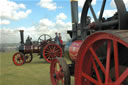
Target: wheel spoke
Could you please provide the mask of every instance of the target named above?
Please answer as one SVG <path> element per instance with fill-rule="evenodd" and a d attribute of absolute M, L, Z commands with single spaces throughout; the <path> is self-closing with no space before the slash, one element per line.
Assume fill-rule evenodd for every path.
<path fill-rule="evenodd" d="M 93 58 L 91 58 L 93 65 L 93 67 L 96 73 L 96 75 L 100 84 L 102 84 L 102 79 L 101 81 L 100 75 L 95 62 Z"/>
<path fill-rule="evenodd" d="M 110 60 L 111 54 L 110 56 L 111 50 L 111 42 L 112 41 L 108 40 L 107 51 L 107 53 L 106 60 L 107 58 L 106 63 L 106 70 L 105 83 L 108 83 L 109 82 L 109 78 L 110 66 Z"/>
<path fill-rule="evenodd" d="M 55 48 L 56 48 L 54 45 L 53 49 L 55 52 Z"/>
<path fill-rule="evenodd" d="M 98 57 L 96 53 L 92 47 L 89 48 L 89 49 L 96 60 L 98 64 L 105 75 L 105 69 L 102 63 Z"/>
<path fill-rule="evenodd" d="M 82 73 L 82 77 L 83 77 L 88 80 L 97 85 L 99 85 L 98 82 L 99 81 L 97 81 L 93 78 L 85 73 Z"/>
<path fill-rule="evenodd" d="M 97 21 L 97 18 L 92 6 L 90 2 L 90 7 L 94 20 Z"/>
<path fill-rule="evenodd" d="M 103 1 L 101 9 L 99 16 L 99 20 L 101 20 L 103 16 L 104 9 L 106 4 L 106 0 L 103 0 Z"/>
<path fill-rule="evenodd" d="M 119 77 L 119 66 L 118 53 L 118 45 L 116 41 L 113 41 L 114 54 L 115 67 L 115 75 L 116 81 Z"/>
<path fill-rule="evenodd" d="M 121 77 L 117 79 L 114 85 L 120 85 L 127 77 L 128 79 L 128 68 L 126 68 L 125 72 L 123 72 L 121 76 L 119 76 Z"/>
<path fill-rule="evenodd" d="M 96 61 L 104 74 L 106 77 L 106 72 L 105 68 L 102 63 L 98 57 L 96 53 L 92 47 L 89 48 L 89 49 L 96 60 Z M 109 81 L 112 81 L 110 78 L 109 76 Z"/>

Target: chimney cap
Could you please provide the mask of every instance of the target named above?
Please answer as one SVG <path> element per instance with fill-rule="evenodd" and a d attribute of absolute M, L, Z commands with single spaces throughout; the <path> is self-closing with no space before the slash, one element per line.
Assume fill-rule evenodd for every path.
<path fill-rule="evenodd" d="M 20 32 L 24 32 L 24 30 L 19 30 Z"/>
<path fill-rule="evenodd" d="M 70 0 L 71 2 L 74 1 L 79 1 L 77 0 Z"/>

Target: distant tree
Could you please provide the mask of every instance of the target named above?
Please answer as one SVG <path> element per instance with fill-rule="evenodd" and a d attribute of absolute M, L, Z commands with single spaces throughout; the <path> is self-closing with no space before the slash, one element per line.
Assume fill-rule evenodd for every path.
<path fill-rule="evenodd" d="M 5 52 L 5 48 L 3 44 L 0 49 L 0 52 Z"/>

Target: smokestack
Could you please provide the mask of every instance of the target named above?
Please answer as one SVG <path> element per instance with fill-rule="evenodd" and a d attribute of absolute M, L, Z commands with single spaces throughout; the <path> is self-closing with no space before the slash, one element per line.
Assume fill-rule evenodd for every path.
<path fill-rule="evenodd" d="M 24 44 L 24 30 L 20 30 L 20 32 L 21 42 L 19 43 Z"/>
<path fill-rule="evenodd" d="M 72 21 L 72 40 L 76 40 L 77 38 L 77 33 L 78 19 L 78 0 L 71 0 L 71 7 Z"/>

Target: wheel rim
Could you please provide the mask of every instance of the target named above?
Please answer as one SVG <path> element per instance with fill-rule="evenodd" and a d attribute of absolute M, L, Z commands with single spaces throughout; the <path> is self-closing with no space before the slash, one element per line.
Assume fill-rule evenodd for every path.
<path fill-rule="evenodd" d="M 55 44 L 49 44 L 45 46 L 43 50 L 43 56 L 47 62 L 51 63 L 51 61 L 57 57 L 62 57 L 62 49 L 59 45 Z"/>
<path fill-rule="evenodd" d="M 22 65 L 23 63 L 24 65 L 24 54 L 19 52 L 18 52 L 14 54 L 13 57 L 13 63 L 18 66 Z"/>
<path fill-rule="evenodd" d="M 52 85 L 70 85 L 70 74 L 69 69 L 67 63 L 63 60 L 65 59 L 59 58 L 55 59 L 54 59 L 51 64 L 50 69 L 50 74 Z"/>
<path fill-rule="evenodd" d="M 45 43 L 47 40 L 51 40 L 52 39 L 50 35 L 46 34 L 41 35 L 38 39 L 39 44 L 40 43 L 44 41 Z"/>
<path fill-rule="evenodd" d="M 25 54 L 25 63 L 30 63 L 31 62 L 33 58 L 32 54 Z"/>
<path fill-rule="evenodd" d="M 124 80 L 127 80 L 128 74 L 128 69 L 127 65 L 126 68 L 122 71 L 124 72 L 120 72 L 119 67 L 120 69 L 119 60 L 118 49 L 118 45 L 119 43 L 125 46 L 126 47 L 128 47 L 128 44 L 124 43 L 123 41 L 116 37 L 112 35 L 108 34 L 101 33 L 97 33 L 87 38 L 83 43 L 78 54 L 78 56 L 79 56 L 76 64 L 75 75 L 75 85 L 125 85 L 124 82 Z M 103 62 L 99 56 L 102 56 L 98 54 L 97 50 L 103 46 L 105 46 L 104 44 L 107 42 L 106 51 L 106 56 Z M 111 73 L 110 70 L 112 61 L 111 58 L 113 57 L 114 61 L 114 70 L 115 68 L 114 75 L 114 80 L 110 77 Z M 111 52 L 113 49 L 113 56 L 112 55 L 111 57 Z"/>
<path fill-rule="evenodd" d="M 51 77 L 52 85 L 64 85 L 64 78 L 63 80 L 64 76 L 64 73 L 62 72 L 62 68 L 60 64 L 57 60 L 54 60 L 52 64 L 50 65 L 52 65 L 51 68 L 52 69 L 51 72 Z M 59 82 L 60 81 L 62 82 Z"/>

